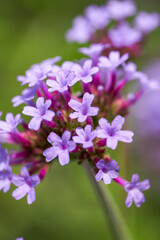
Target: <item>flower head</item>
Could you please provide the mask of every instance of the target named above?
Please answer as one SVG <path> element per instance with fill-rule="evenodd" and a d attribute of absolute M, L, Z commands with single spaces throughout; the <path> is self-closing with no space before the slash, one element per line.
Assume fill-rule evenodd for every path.
<path fill-rule="evenodd" d="M 114 150 L 117 147 L 118 141 L 126 142 L 128 143 L 132 142 L 133 132 L 126 130 L 121 130 L 122 127 L 124 123 L 125 119 L 119 115 L 115 117 L 111 124 L 104 118 L 101 118 L 99 121 L 100 129 L 98 129 L 98 137 L 101 138 L 107 139 L 106 143 L 107 147 L 108 147 Z"/>
<path fill-rule="evenodd" d="M 40 182 L 39 176 L 38 175 L 34 175 L 30 176 L 30 175 L 27 168 L 26 167 L 22 167 L 21 170 L 21 176 L 17 176 L 15 175 L 14 174 L 12 182 L 19 188 L 15 189 L 12 193 L 12 196 L 17 200 L 21 199 L 22 198 L 27 194 L 27 200 L 28 204 L 31 204 L 36 200 L 35 189 L 34 189 L 36 185 L 38 185 Z"/>
<path fill-rule="evenodd" d="M 143 181 L 139 182 L 139 176 L 138 174 L 134 174 L 132 177 L 132 178 L 131 182 L 126 184 L 125 187 L 125 191 L 128 193 L 125 204 L 126 204 L 127 207 L 130 207 L 134 201 L 137 207 L 140 207 L 143 202 L 145 202 L 145 198 L 143 193 L 141 192 L 147 190 L 150 188 L 150 181 L 148 179 Z"/>
<path fill-rule="evenodd" d="M 36 102 L 36 107 L 28 106 L 24 107 L 23 111 L 22 113 L 26 115 L 33 116 L 33 117 L 28 125 L 30 129 L 38 130 L 40 127 L 40 125 L 43 120 L 52 121 L 52 119 L 55 115 L 54 111 L 48 110 L 51 105 L 51 100 L 46 100 L 46 102 L 44 102 L 44 98 L 43 97 L 39 97 Z"/>
<path fill-rule="evenodd" d="M 48 142 L 52 144 L 52 147 L 49 148 L 44 151 L 43 154 L 46 158 L 46 161 L 49 162 L 58 156 L 59 162 L 62 166 L 68 164 L 70 161 L 69 152 L 71 152 L 76 148 L 76 144 L 72 141 L 69 141 L 70 137 L 71 137 L 71 133 L 69 131 L 65 131 L 62 135 L 62 138 L 59 137 L 56 133 L 52 132 L 49 134 L 48 139 L 47 137 Z"/>
<path fill-rule="evenodd" d="M 78 118 L 78 122 L 84 122 L 87 118 L 89 116 L 96 116 L 99 110 L 99 108 L 97 107 L 91 107 L 92 101 L 93 103 L 94 96 L 93 94 L 85 93 L 82 100 L 82 103 L 78 102 L 77 100 L 71 99 L 68 104 L 71 108 L 75 110 L 75 112 L 70 114 L 70 118 L 73 119 Z"/>
<path fill-rule="evenodd" d="M 95 177 L 97 182 L 98 181 L 99 181 L 103 179 L 103 180 L 105 184 L 110 184 L 113 179 L 118 177 L 119 167 L 118 168 L 118 163 L 114 160 L 112 160 L 107 163 L 102 159 L 96 164 L 96 165 L 99 170 Z"/>

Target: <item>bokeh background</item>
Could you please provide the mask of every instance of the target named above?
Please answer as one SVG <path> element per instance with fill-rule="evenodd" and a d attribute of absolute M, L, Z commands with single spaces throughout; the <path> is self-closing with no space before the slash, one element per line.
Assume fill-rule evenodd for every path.
<path fill-rule="evenodd" d="M 60 240 L 64 239 L 75 240 L 102 239 L 100 240 L 112 239 L 111 236 L 109 226 L 106 221 L 98 201 L 82 167 L 77 165 L 76 161 L 67 166 L 61 167 L 55 163 L 45 179 L 36 189 L 37 199 L 35 203 L 28 207 L 25 199 L 18 201 L 14 200 L 11 195 L 12 188 L 7 194 L 0 193 L 0 240 L 13 240 L 17 237 L 23 236 L 25 240 Z M 17 75 L 23 75 L 25 71 L 33 64 L 54 56 L 62 56 L 64 60 L 68 60 L 78 59 L 81 55 L 77 52 L 78 44 L 71 44 L 66 42 L 64 36 L 65 31 L 71 26 L 71 21 L 77 14 L 81 14 L 86 6 L 90 4 L 104 4 L 105 0 L 40 0 L 36 1 L 32 0 L 0 0 L 0 109 L 4 115 L 8 112 L 18 113 L 22 110 L 22 106 L 12 109 L 11 98 L 21 93 L 21 86 L 16 80 Z M 144 193 L 147 200 L 139 210 L 134 205 L 129 209 L 126 208 L 124 202 L 127 194 L 118 186 L 114 183 L 108 187 L 112 193 L 114 198 L 129 229 L 135 240 L 158 240 L 160 235 L 160 188 L 153 185 L 160 186 L 160 178 L 155 178 L 154 170 L 149 171 L 149 163 L 147 169 L 143 160 L 143 163 L 137 149 L 141 147 L 140 141 L 136 144 L 137 133 L 134 138 L 135 143 L 131 144 L 124 149 L 124 145 L 119 144 L 116 152 L 111 152 L 113 158 L 117 160 L 123 169 L 121 173 L 129 179 L 134 172 L 140 173 L 141 178 L 151 178 L 152 189 Z M 160 28 L 152 33 L 146 46 L 143 56 L 136 62 L 139 68 L 143 68 L 155 59 L 160 58 L 160 50 L 159 46 L 160 38 Z M 159 0 L 142 0 L 137 2 L 138 10 L 155 11 L 160 12 L 160 4 Z M 132 119 L 132 125 L 136 133 L 136 128 Z M 150 164 L 154 164 L 153 158 Z"/>

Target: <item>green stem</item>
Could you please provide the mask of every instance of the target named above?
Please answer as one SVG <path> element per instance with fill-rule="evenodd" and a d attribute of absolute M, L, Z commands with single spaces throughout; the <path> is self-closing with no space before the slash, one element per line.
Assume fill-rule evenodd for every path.
<path fill-rule="evenodd" d="M 114 200 L 111 193 L 107 187 L 106 188 L 105 190 L 106 194 L 104 194 L 104 192 L 100 183 L 95 180 L 95 176 L 92 170 L 88 161 L 84 161 L 83 164 L 87 174 L 93 186 L 98 199 L 99 199 L 101 205 L 103 209 L 103 212 L 105 216 L 107 221 L 107 225 L 109 226 L 110 232 L 112 236 L 112 240 L 133 240 L 123 218 L 123 217 L 120 212 L 117 205 Z"/>

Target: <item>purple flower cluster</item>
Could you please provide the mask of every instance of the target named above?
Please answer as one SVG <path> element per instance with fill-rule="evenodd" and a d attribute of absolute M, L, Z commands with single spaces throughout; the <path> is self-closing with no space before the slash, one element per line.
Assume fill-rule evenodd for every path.
<path fill-rule="evenodd" d="M 117 162 L 110 157 L 108 148 L 115 150 L 119 141 L 126 143 L 132 142 L 133 132 L 122 128 L 130 108 L 140 97 L 147 90 L 159 87 L 154 81 L 150 81 L 145 74 L 137 70 L 136 65 L 132 62 L 128 62 L 131 53 L 126 51 L 126 47 L 132 49 L 135 54 L 139 43 L 143 40 L 143 36 L 156 28 L 159 24 L 159 16 L 155 14 L 140 13 L 135 19 L 135 26 L 131 27 L 125 19 L 135 14 L 136 8 L 133 2 L 128 0 L 120 1 L 114 0 L 103 6 L 99 7 L 95 5 L 89 6 L 85 12 L 85 16 L 79 16 L 74 20 L 73 27 L 67 34 L 67 38 L 82 43 L 88 41 L 94 42 L 88 47 L 79 48 L 79 51 L 88 57 L 77 61 L 66 61 L 60 64 L 61 57 L 46 60 L 38 64 L 33 65 L 30 69 L 26 71 L 25 76 L 18 76 L 18 80 L 23 85 L 29 86 L 21 92 L 23 93 L 11 99 L 14 107 L 24 103 L 22 114 L 32 117 L 29 123 L 18 114 L 14 117 L 12 113 L 7 113 L 5 121 L 0 120 L 0 142 L 15 146 L 8 151 L 0 146 L 0 190 L 6 193 L 9 189 L 12 182 L 17 188 L 11 194 L 17 201 L 27 195 L 27 201 L 29 205 L 36 200 L 35 188 L 45 176 L 52 163 L 58 160 L 61 166 L 70 164 L 71 160 L 77 160 L 79 164 L 87 161 L 94 170 L 96 181 L 103 180 L 105 184 L 110 184 L 113 180 L 125 188 L 125 190 L 128 194 L 126 201 L 127 207 L 131 206 L 133 200 L 138 207 L 144 202 L 145 198 L 141 191 L 146 190 L 150 187 L 148 179 L 139 183 L 139 178 L 137 174 L 133 175 L 131 184 L 119 176 L 119 166 Z M 123 89 L 132 80 L 139 84 L 137 90 L 132 89 L 125 95 Z M 13 172 L 13 165 L 21 165 L 20 175 L 15 175 Z M 113 19 L 116 23 L 113 29 L 105 29 Z M 96 39 L 97 33 L 102 31 L 104 35 L 103 39 Z M 147 25 L 142 21 L 143 17 L 146 19 Z M 154 22 L 150 23 L 152 17 Z M 74 91 L 80 86 L 77 92 Z"/>
<path fill-rule="evenodd" d="M 84 12 L 84 15 L 76 17 L 73 22 L 72 28 L 67 31 L 66 38 L 68 41 L 72 41 L 82 43 L 88 42 L 95 43 L 105 42 L 110 44 L 113 48 L 117 49 L 126 48 L 130 49 L 132 55 L 137 55 L 141 50 L 142 46 L 141 42 L 149 33 L 157 28 L 160 24 L 160 15 L 156 13 L 139 12 L 135 17 L 136 11 L 136 6 L 134 2 L 130 0 L 122 0 L 124 1 L 116 0 L 110 0 L 104 5 L 100 6 L 92 5 L 87 7 Z M 135 16 L 132 26 L 128 21 L 128 18 Z M 112 22 L 116 23 L 114 27 L 110 27 Z"/>

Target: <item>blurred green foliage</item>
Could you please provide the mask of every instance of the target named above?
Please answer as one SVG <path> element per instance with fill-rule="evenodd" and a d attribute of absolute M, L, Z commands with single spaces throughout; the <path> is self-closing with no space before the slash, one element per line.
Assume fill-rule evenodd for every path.
<path fill-rule="evenodd" d="M 43 182 L 36 188 L 37 200 L 33 205 L 28 206 L 26 200 L 15 201 L 11 196 L 11 191 L 6 194 L 0 193 L 0 240 L 13 240 L 19 236 L 23 236 L 25 240 L 54 240 L 52 239 L 60 240 L 64 239 L 77 240 L 99 239 L 102 240 L 111 239 L 109 229 L 93 191 L 82 168 L 76 162 L 64 167 L 59 166 L 59 164 L 55 163 Z M 40 0 L 36 1 L 32 0 L 0 0 L 0 80 L 1 86 L 0 103 L 0 107 L 4 115 L 10 111 L 16 113 L 22 109 L 21 106 L 15 109 L 12 109 L 11 98 L 21 93 L 21 86 L 16 80 L 17 75 L 23 75 L 25 71 L 33 64 L 42 60 L 59 55 L 65 60 L 71 60 L 79 58 L 81 55 L 77 52 L 78 44 L 71 44 L 66 42 L 64 36 L 65 31 L 71 26 L 71 21 L 77 14 L 81 14 L 86 6 L 90 4 L 102 4 L 106 1 L 98 0 Z M 120 187 L 113 183 L 109 188 L 112 192 L 133 236 L 135 240 L 142 240 L 159 239 L 159 225 L 160 217 L 159 194 L 155 194 L 153 190 L 146 192 L 146 196 L 147 202 L 139 209 L 133 206 L 128 210 L 124 205 L 126 194 Z M 137 61 L 140 67 L 152 58 L 158 58 L 160 53 L 159 48 L 160 30 L 156 30 L 151 36 L 147 45 L 143 57 Z M 130 162 L 123 149 L 121 144 L 118 145 L 117 154 L 113 153 L 116 160 L 120 162 L 120 166 L 124 165 L 128 161 L 124 174 L 130 178 L 135 169 L 145 178 L 143 169 L 139 170 L 137 166 Z M 160 12 L 160 5 L 159 1 L 146 1 L 138 1 L 139 9 Z"/>

